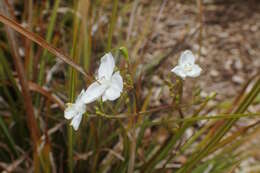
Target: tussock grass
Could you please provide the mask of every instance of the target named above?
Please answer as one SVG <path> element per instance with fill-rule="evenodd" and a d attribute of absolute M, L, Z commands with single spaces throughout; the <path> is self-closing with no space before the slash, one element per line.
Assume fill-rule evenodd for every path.
<path fill-rule="evenodd" d="M 144 28 L 143 33 L 138 33 L 135 38 L 131 37 L 131 33 L 136 12 L 140 1 L 99 0 L 95 1 L 86 0 L 72 1 L 65 1 L 61 0 L 37 2 L 31 0 L 10 4 L 6 1 L 1 1 L 0 20 L 1 24 L 0 31 L 0 169 L 9 172 L 27 172 L 31 170 L 35 172 L 88 172 L 93 173 L 97 172 L 130 173 L 136 172 L 149 173 L 153 172 L 202 173 L 234 172 L 239 166 L 242 161 L 252 157 L 259 156 L 259 141 L 255 141 L 259 133 L 259 122 L 260 112 L 249 111 L 249 107 L 259 105 L 260 81 L 259 73 L 248 80 L 236 98 L 225 100 L 216 100 L 217 91 L 204 97 L 200 96 L 201 89 L 189 100 L 183 100 L 183 87 L 189 84 L 189 80 L 184 81 L 170 73 L 170 68 L 168 77 L 163 79 L 160 88 L 166 88 L 170 91 L 167 99 L 156 106 L 151 106 L 153 96 L 151 80 L 157 73 L 166 60 L 178 54 L 185 49 L 190 39 L 199 34 L 199 44 L 201 44 L 203 28 L 202 21 L 202 4 L 198 0 L 200 26 L 187 31 L 171 49 L 162 52 L 158 57 L 154 57 L 149 63 L 143 64 L 142 56 L 145 49 L 142 45 L 145 38 L 154 34 L 148 29 L 160 19 L 153 22 L 148 20 L 142 24 Z M 74 131 L 64 117 L 64 110 L 67 102 L 74 102 L 82 88 L 87 88 L 95 79 L 95 73 L 99 59 L 104 53 L 110 51 L 115 55 L 117 67 L 124 80 L 124 90 L 120 98 L 113 102 L 104 102 L 100 101 L 87 105 L 87 110 L 78 131 Z M 124 25 L 129 24 L 126 35 L 122 28 L 118 28 L 119 18 Z M 238 122 L 252 120 L 245 126 L 239 126 Z M 28 12 L 19 8 L 30 7 Z M 28 21 L 26 28 L 20 24 Z M 14 15 L 13 11 L 19 11 L 18 15 Z M 165 8 L 165 4 L 161 4 L 161 9 Z M 47 74 L 51 80 L 47 83 Z M 214 106 L 210 105 L 210 101 L 214 101 Z M 259 171 L 259 165 L 253 168 Z"/>

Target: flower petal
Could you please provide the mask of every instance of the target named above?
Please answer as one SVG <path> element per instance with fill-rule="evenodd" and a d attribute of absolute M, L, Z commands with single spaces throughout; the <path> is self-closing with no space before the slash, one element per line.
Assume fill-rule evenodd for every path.
<path fill-rule="evenodd" d="M 71 125 L 73 126 L 74 130 L 78 130 L 80 123 L 82 119 L 82 114 L 78 114 L 80 115 L 75 116 L 72 120 L 70 124 Z"/>
<path fill-rule="evenodd" d="M 118 71 L 114 73 L 112 77 L 111 82 L 109 86 L 109 89 L 108 87 L 102 97 L 102 101 L 104 102 L 104 101 L 108 100 L 112 101 L 115 100 L 120 97 L 121 93 L 123 89 L 123 80 L 121 76 L 119 71 Z"/>
<path fill-rule="evenodd" d="M 176 74 L 176 75 L 180 77 L 184 80 L 186 76 L 186 74 L 182 67 L 183 66 L 178 66 L 180 65 L 176 66 L 171 70 L 171 71 Z"/>
<path fill-rule="evenodd" d="M 192 70 L 186 74 L 189 76 L 192 77 L 198 77 L 200 74 L 202 70 L 197 64 L 195 64 L 192 66 Z"/>
<path fill-rule="evenodd" d="M 118 89 L 121 93 L 123 89 L 123 81 L 122 76 L 121 76 L 119 71 L 118 71 L 114 73 L 112 77 L 111 84 L 112 85 L 117 88 L 118 88 Z"/>
<path fill-rule="evenodd" d="M 182 52 L 181 56 L 179 60 L 179 65 L 190 64 L 191 64 L 191 65 L 195 63 L 195 57 L 191 51 L 189 50 L 185 50 L 187 51 Z"/>
<path fill-rule="evenodd" d="M 65 112 L 65 115 L 64 115 L 66 119 L 70 119 L 80 114 L 84 114 L 86 110 L 86 105 L 83 103 L 77 103 L 79 104 L 74 103 L 76 104 L 71 104 L 66 108 L 64 112 Z"/>
<path fill-rule="evenodd" d="M 101 63 L 98 70 L 98 79 L 102 79 L 104 77 L 108 80 L 110 79 L 114 70 L 115 64 L 114 59 L 111 53 L 108 53 L 104 55 L 101 59 Z"/>
<path fill-rule="evenodd" d="M 112 86 L 107 89 L 102 97 L 102 100 L 103 102 L 107 100 L 113 101 L 120 97 L 121 92 L 118 90 L 119 89 L 113 86 Z"/>
<path fill-rule="evenodd" d="M 104 94 L 102 97 L 102 101 L 104 102 L 108 100 L 107 96 Z"/>
<path fill-rule="evenodd" d="M 81 97 L 83 97 L 83 103 L 87 104 L 92 102 L 98 99 L 104 92 L 106 88 L 106 85 L 101 84 L 97 82 L 95 82 L 91 84 L 87 89 L 84 94 L 85 95 Z"/>
<path fill-rule="evenodd" d="M 83 99 L 85 94 L 85 90 L 83 89 L 79 95 L 78 95 L 76 100 L 75 103 L 72 104 L 70 103 L 67 108 L 66 108 L 64 112 L 64 116 L 66 119 L 70 119 L 77 115 L 78 113 L 78 109 L 79 105 L 83 104 L 83 100 L 81 99 Z"/>
<path fill-rule="evenodd" d="M 77 95 L 76 103 L 81 102 L 83 101 L 85 93 L 85 92 L 84 88 L 78 96 Z"/>
<path fill-rule="evenodd" d="M 76 114 L 77 113 L 75 109 L 75 104 L 71 104 L 65 109 L 64 113 L 64 117 L 67 119 L 70 119 L 74 117 Z"/>

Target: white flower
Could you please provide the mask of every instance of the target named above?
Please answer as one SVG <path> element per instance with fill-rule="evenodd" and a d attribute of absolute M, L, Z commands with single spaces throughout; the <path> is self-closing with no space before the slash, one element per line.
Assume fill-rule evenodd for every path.
<path fill-rule="evenodd" d="M 115 64 L 114 59 L 111 53 L 106 53 L 101 59 L 101 63 L 99 68 L 98 71 L 97 81 L 91 84 L 87 89 L 84 97 L 84 101 L 85 103 L 89 103 L 94 101 L 99 98 L 102 97 L 102 101 L 110 100 L 111 101 L 115 100 L 120 97 L 121 93 L 123 89 L 123 80 L 119 72 L 120 71 L 118 71 L 114 73 Z"/>
<path fill-rule="evenodd" d="M 182 53 L 177 66 L 172 69 L 171 71 L 175 73 L 175 74 L 179 76 L 183 79 L 185 79 L 187 76 L 192 77 L 198 77 L 200 74 L 202 70 L 196 63 L 195 65 L 195 58 L 191 51 L 187 50 Z"/>
<path fill-rule="evenodd" d="M 86 109 L 86 105 L 83 100 L 85 100 L 85 90 L 83 89 L 76 99 L 75 103 L 71 104 L 68 104 L 68 107 L 67 107 L 64 112 L 66 114 L 64 115 L 66 119 L 72 119 L 71 123 L 69 124 L 73 126 L 74 130 L 77 130 L 79 126 L 82 119 L 82 115 L 85 113 Z"/>
<path fill-rule="evenodd" d="M 97 81 L 93 83 L 88 87 L 86 91 L 83 89 L 73 104 L 69 104 L 67 108 L 65 110 L 65 115 L 64 115 L 66 119 L 72 119 L 71 123 L 69 124 L 73 126 L 74 130 L 77 130 L 79 126 L 82 119 L 82 115 L 85 113 L 86 109 L 86 104 L 88 104 L 96 100 L 101 97 L 102 97 L 102 101 L 110 100 L 112 101 L 120 97 L 120 95 L 123 89 L 123 80 L 119 72 L 112 73 L 114 72 L 114 70 L 115 64 L 114 59 L 111 53 L 109 53 L 104 55 L 101 59 L 101 63 L 99 68 L 98 71 Z"/>

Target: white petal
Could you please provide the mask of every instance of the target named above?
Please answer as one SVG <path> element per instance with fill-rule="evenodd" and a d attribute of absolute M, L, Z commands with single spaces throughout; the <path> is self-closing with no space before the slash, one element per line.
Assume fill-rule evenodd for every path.
<path fill-rule="evenodd" d="M 75 104 L 72 104 L 70 105 L 66 108 L 64 112 L 64 116 L 66 119 L 70 119 L 74 117 L 76 114 L 77 113 L 75 109 Z"/>
<path fill-rule="evenodd" d="M 104 94 L 102 97 L 102 101 L 104 102 L 108 100 L 107 96 Z"/>
<path fill-rule="evenodd" d="M 110 79 L 114 70 L 115 64 L 114 59 L 111 53 L 108 53 L 104 55 L 101 59 L 101 63 L 98 70 L 98 79 L 102 79 L 104 77 L 108 80 Z"/>
<path fill-rule="evenodd" d="M 82 119 L 82 114 L 78 114 L 80 115 L 75 116 L 72 120 L 70 124 L 71 125 L 73 126 L 74 130 L 78 130 L 80 123 Z"/>
<path fill-rule="evenodd" d="M 84 88 L 78 96 L 77 95 L 76 103 L 81 102 L 83 101 L 85 93 L 85 92 Z"/>
<path fill-rule="evenodd" d="M 74 117 L 78 113 L 78 109 L 79 105 L 83 104 L 83 100 L 82 100 L 84 96 L 85 92 L 84 88 L 79 95 L 78 95 L 76 100 L 75 103 L 71 104 L 66 108 L 64 112 L 64 116 L 66 119 L 70 119 Z"/>
<path fill-rule="evenodd" d="M 202 70 L 198 65 L 194 64 L 192 67 L 192 70 L 186 74 L 189 76 L 192 77 L 198 77 L 200 74 Z"/>
<path fill-rule="evenodd" d="M 65 110 L 65 115 L 64 115 L 66 119 L 70 119 L 80 114 L 84 114 L 86 109 L 86 105 L 82 103 L 78 104 L 74 103 L 76 104 L 72 104 L 68 106 Z"/>
<path fill-rule="evenodd" d="M 181 56 L 179 60 L 179 65 L 187 64 L 191 64 L 191 65 L 195 63 L 195 58 L 193 54 L 190 50 L 185 50 L 187 51 L 182 52 Z"/>
<path fill-rule="evenodd" d="M 176 66 L 171 70 L 173 73 L 174 73 L 178 76 L 182 78 L 183 79 L 185 79 L 186 75 L 185 71 L 183 70 L 182 66 L 178 66 L 180 65 Z"/>
<path fill-rule="evenodd" d="M 108 87 L 102 97 L 102 101 L 104 102 L 104 101 L 108 100 L 112 101 L 115 100 L 120 97 L 121 93 L 123 89 L 123 80 L 121 76 L 119 71 L 115 73 L 114 73 L 112 77 L 111 82 L 109 86 L 109 89 Z"/>
<path fill-rule="evenodd" d="M 118 71 L 114 73 L 112 77 L 111 84 L 112 85 L 117 88 L 118 88 L 118 89 L 121 93 L 123 89 L 123 81 L 122 76 L 121 76 L 119 71 Z"/>
<path fill-rule="evenodd" d="M 92 83 L 90 86 L 89 86 L 85 92 L 84 96 L 83 97 L 83 102 L 86 104 L 90 103 L 98 99 L 104 92 L 106 88 L 106 85 L 103 85 L 97 82 Z"/>
<path fill-rule="evenodd" d="M 102 95 L 102 100 L 103 102 L 107 100 L 113 101 L 120 97 L 120 93 L 121 94 L 118 89 L 119 88 L 116 88 L 112 86 L 107 89 L 106 90 L 103 96 Z"/>

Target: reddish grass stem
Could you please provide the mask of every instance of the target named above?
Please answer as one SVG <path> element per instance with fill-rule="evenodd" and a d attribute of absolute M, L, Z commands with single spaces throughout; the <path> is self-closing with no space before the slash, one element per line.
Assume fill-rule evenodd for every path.
<path fill-rule="evenodd" d="M 6 25 L 6 30 L 8 39 L 12 52 L 12 56 L 15 67 L 17 71 L 18 77 L 21 85 L 22 93 L 24 101 L 25 109 L 27 116 L 27 122 L 31 137 L 33 142 L 34 150 L 35 152 L 37 148 L 37 144 L 39 141 L 39 130 L 37 126 L 37 124 L 34 113 L 34 109 L 32 103 L 31 95 L 29 91 L 29 87 L 27 79 L 24 71 L 23 64 L 21 60 L 21 57 L 19 56 L 16 38 L 14 33 L 9 26 L 10 25 Z M 2 3 L 0 3 L 0 8 L 1 12 L 9 14 L 5 11 L 4 4 Z"/>
<path fill-rule="evenodd" d="M 84 69 L 74 62 L 72 61 L 70 57 L 61 52 L 62 51 L 52 46 L 44 40 L 44 39 L 30 31 L 26 29 L 21 26 L 16 22 L 14 20 L 10 19 L 2 14 L 0 14 L 0 21 L 16 31 L 25 36 L 29 39 L 40 45 L 41 47 L 46 48 L 49 52 L 53 53 L 56 57 L 60 59 L 74 68 L 86 77 L 92 79 L 84 70 Z"/>

